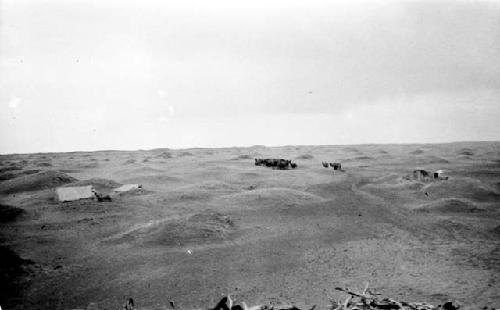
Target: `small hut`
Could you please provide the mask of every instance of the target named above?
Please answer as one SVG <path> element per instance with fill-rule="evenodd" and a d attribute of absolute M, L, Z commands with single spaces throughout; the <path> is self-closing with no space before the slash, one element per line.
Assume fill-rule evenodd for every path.
<path fill-rule="evenodd" d="M 444 170 L 438 170 L 433 173 L 434 180 L 435 179 L 446 180 L 449 178 L 446 176 L 444 176 Z"/>

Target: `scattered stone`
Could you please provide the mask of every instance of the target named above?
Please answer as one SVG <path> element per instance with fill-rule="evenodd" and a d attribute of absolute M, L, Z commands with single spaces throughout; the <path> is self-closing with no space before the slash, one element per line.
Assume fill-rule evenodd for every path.
<path fill-rule="evenodd" d="M 89 304 L 86 309 L 89 310 L 98 310 L 98 306 L 97 303 L 93 302 L 89 303 Z"/>
<path fill-rule="evenodd" d="M 444 304 L 443 304 L 442 308 L 445 310 L 458 310 L 460 307 L 461 306 L 456 303 L 449 301 Z"/>
<path fill-rule="evenodd" d="M 449 301 L 441 305 L 436 306 L 422 302 L 410 302 L 395 300 L 391 298 L 382 298 L 378 296 L 382 295 L 372 290 L 367 283 L 363 291 L 359 292 L 353 291 L 347 288 L 336 287 L 335 289 L 349 295 L 344 301 L 330 298 L 330 305 L 329 310 L 458 310 L 462 307 L 457 302 Z M 305 309 L 301 309 L 293 304 L 280 304 L 277 298 L 267 297 L 272 300 L 267 304 L 248 306 L 244 301 L 240 303 L 234 303 L 230 295 L 226 295 L 221 298 L 217 304 L 213 307 L 207 309 L 212 310 L 316 310 L 316 305 Z M 122 310 L 131 310 L 135 309 L 134 299 L 129 298 L 123 306 Z M 169 301 L 170 307 L 174 310 L 178 309 L 176 303 L 172 300 Z M 97 309 L 96 303 L 90 303 L 87 309 Z M 488 309 L 488 307 L 484 307 L 481 309 Z M 95 308 L 91 308 L 92 304 Z M 493 310 L 496 308 L 490 308 Z"/>
<path fill-rule="evenodd" d="M 131 298 L 129 298 L 125 304 L 124 306 L 124 310 L 134 310 L 134 300 Z"/>

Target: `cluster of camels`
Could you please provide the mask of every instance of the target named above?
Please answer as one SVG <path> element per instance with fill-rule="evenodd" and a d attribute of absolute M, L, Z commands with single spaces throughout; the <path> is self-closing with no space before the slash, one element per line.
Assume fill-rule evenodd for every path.
<path fill-rule="evenodd" d="M 328 168 L 329 166 L 333 168 L 335 170 L 342 170 L 341 163 L 334 163 L 322 162 L 322 164 L 324 168 Z"/>
<path fill-rule="evenodd" d="M 297 164 L 292 162 L 291 160 L 281 159 L 272 159 L 266 158 L 268 159 L 263 159 L 255 158 L 255 165 L 258 166 L 262 166 L 271 167 L 275 169 L 284 170 L 290 168 L 294 169 L 297 168 Z"/>
<path fill-rule="evenodd" d="M 294 169 L 298 167 L 298 165 L 290 160 L 283 159 L 267 158 L 255 158 L 255 165 L 258 166 L 262 166 L 271 167 L 274 169 L 285 170 L 289 168 L 290 168 Z M 322 162 L 323 167 L 326 168 L 331 167 L 335 170 L 343 171 L 342 170 L 342 168 L 341 163 L 334 163 Z"/>

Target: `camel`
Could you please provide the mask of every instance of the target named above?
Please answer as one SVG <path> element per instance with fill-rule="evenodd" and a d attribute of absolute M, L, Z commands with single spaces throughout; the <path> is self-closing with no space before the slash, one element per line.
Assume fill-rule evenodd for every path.
<path fill-rule="evenodd" d="M 341 164 L 339 163 L 329 163 L 330 166 L 335 170 L 341 170 Z"/>

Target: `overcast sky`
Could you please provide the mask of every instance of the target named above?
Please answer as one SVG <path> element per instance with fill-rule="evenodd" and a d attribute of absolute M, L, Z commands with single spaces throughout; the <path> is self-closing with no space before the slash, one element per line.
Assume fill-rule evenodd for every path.
<path fill-rule="evenodd" d="M 236 1 L 107 1 L 46 1 L 0 0 L 0 153 L 169 147 L 270 145 L 441 142 L 472 140 L 500 140 L 500 2 L 461 1 Z"/>

